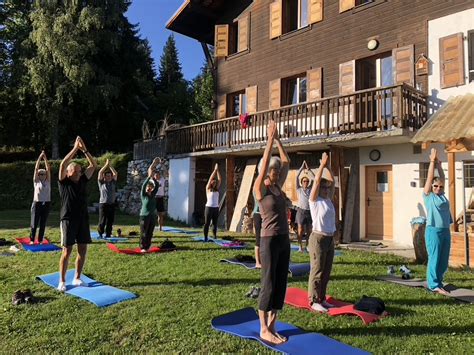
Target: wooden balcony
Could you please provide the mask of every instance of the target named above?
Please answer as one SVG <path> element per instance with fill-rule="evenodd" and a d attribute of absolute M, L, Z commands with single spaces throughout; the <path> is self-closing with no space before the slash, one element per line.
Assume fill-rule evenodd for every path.
<path fill-rule="evenodd" d="M 231 148 L 264 143 L 267 136 L 267 124 L 270 119 L 275 120 L 278 126 L 281 138 L 293 140 L 330 137 L 370 131 L 384 131 L 396 128 L 409 128 L 416 131 L 427 121 L 427 104 L 426 95 L 408 85 L 404 84 L 360 91 L 347 95 L 324 98 L 317 101 L 282 107 L 278 109 L 259 112 L 250 115 L 247 128 L 243 128 L 238 117 L 232 117 L 166 131 L 166 150 L 168 154 L 180 154 L 218 149 Z"/>

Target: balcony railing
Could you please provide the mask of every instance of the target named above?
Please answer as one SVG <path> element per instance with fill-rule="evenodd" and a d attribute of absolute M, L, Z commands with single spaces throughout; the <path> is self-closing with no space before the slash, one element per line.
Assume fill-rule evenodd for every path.
<path fill-rule="evenodd" d="M 427 121 L 427 102 L 425 94 L 408 85 L 404 84 L 359 91 L 346 95 L 324 98 L 317 101 L 282 107 L 278 109 L 259 112 L 249 115 L 248 128 L 243 128 L 238 117 L 232 117 L 175 129 L 167 131 L 166 150 L 168 154 L 177 154 L 235 147 L 266 142 L 268 121 L 272 119 L 277 123 L 281 138 L 294 140 L 310 138 L 320 138 L 364 132 L 389 130 L 396 127 L 418 129 Z"/>

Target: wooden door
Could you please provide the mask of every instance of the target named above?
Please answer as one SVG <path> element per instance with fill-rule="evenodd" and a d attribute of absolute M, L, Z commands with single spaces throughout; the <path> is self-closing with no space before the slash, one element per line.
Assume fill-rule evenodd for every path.
<path fill-rule="evenodd" d="M 393 207 L 392 200 L 393 192 L 392 167 L 389 165 L 371 166 L 366 167 L 366 235 L 367 239 L 391 240 L 393 237 Z"/>

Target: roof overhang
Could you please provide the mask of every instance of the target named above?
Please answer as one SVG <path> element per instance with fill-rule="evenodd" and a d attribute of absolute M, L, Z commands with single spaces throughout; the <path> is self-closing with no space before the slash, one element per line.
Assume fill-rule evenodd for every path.
<path fill-rule="evenodd" d="M 453 152 L 470 151 L 474 150 L 474 94 L 467 94 L 449 98 L 442 106 L 423 126 L 412 139 L 412 143 L 422 143 L 426 146 L 430 143 L 444 143 L 447 145 L 446 150 Z"/>
<path fill-rule="evenodd" d="M 167 23 L 166 28 L 170 30 L 184 35 L 188 37 L 193 38 L 203 43 L 214 44 L 214 29 L 216 24 L 221 23 L 231 19 L 236 16 L 252 3 L 252 0 L 237 1 L 213 0 L 186 0 Z M 229 16 L 229 18 L 224 18 Z"/>

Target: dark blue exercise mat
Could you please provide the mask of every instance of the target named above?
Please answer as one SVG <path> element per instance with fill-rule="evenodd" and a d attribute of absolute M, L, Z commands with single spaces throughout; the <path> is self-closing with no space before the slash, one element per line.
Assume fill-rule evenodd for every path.
<path fill-rule="evenodd" d="M 183 234 L 197 234 L 201 232 L 199 231 L 194 231 L 179 229 L 181 228 L 169 227 L 163 226 L 162 228 L 162 232 L 174 233 Z M 157 228 L 159 228 L 158 226 Z"/>
<path fill-rule="evenodd" d="M 289 268 L 289 273 L 294 277 L 303 276 L 309 274 L 310 270 L 310 264 L 308 263 L 290 263 Z M 255 266 L 255 262 L 241 262 L 234 258 L 229 258 L 231 259 L 221 259 L 220 262 L 224 262 L 229 263 L 235 265 L 239 265 L 244 267 L 248 269 L 256 269 Z"/>
<path fill-rule="evenodd" d="M 137 296 L 133 293 L 116 288 L 111 286 L 105 285 L 90 278 L 85 275 L 81 275 L 81 280 L 86 283 L 87 287 L 83 286 L 73 286 L 72 281 L 74 277 L 75 269 L 67 270 L 66 279 L 66 285 L 67 289 L 65 293 L 81 298 L 90 302 L 99 307 L 106 307 L 117 303 L 136 298 Z M 36 278 L 42 281 L 50 287 L 57 288 L 59 281 L 59 272 L 38 276 Z"/>
<path fill-rule="evenodd" d="M 247 248 L 247 244 L 241 245 L 237 245 L 233 243 L 234 242 L 227 240 L 210 238 L 209 236 L 208 241 L 208 242 L 212 242 L 224 248 L 235 249 L 243 249 Z M 204 242 L 204 238 L 205 237 L 202 236 L 198 237 L 193 237 L 192 240 L 200 242 Z"/>
<path fill-rule="evenodd" d="M 38 244 L 40 243 L 36 242 L 33 244 L 29 244 L 30 240 L 29 238 L 16 238 L 16 240 L 20 243 L 24 250 L 31 252 L 43 252 L 58 251 L 62 250 L 61 248 L 49 242 L 49 240 L 45 238 L 43 242 L 43 244 Z"/>
<path fill-rule="evenodd" d="M 317 333 L 308 333 L 292 325 L 281 322 L 277 322 L 276 327 L 278 333 L 288 338 L 288 341 L 279 345 L 271 345 L 261 340 L 259 336 L 260 326 L 258 316 L 255 310 L 249 307 L 239 310 L 214 318 L 211 322 L 213 329 L 220 331 L 246 339 L 257 340 L 263 345 L 275 351 L 287 354 L 296 354 L 300 355 L 317 353 L 322 354 L 340 355 L 355 354 L 369 354 L 369 353 L 359 349 L 339 342 L 333 339 Z"/>
<path fill-rule="evenodd" d="M 91 238 L 94 240 L 101 240 L 106 241 L 112 243 L 116 243 L 128 241 L 128 238 L 124 237 L 112 237 L 106 238 L 102 237 L 102 239 L 98 233 L 99 232 L 91 232 Z"/>

